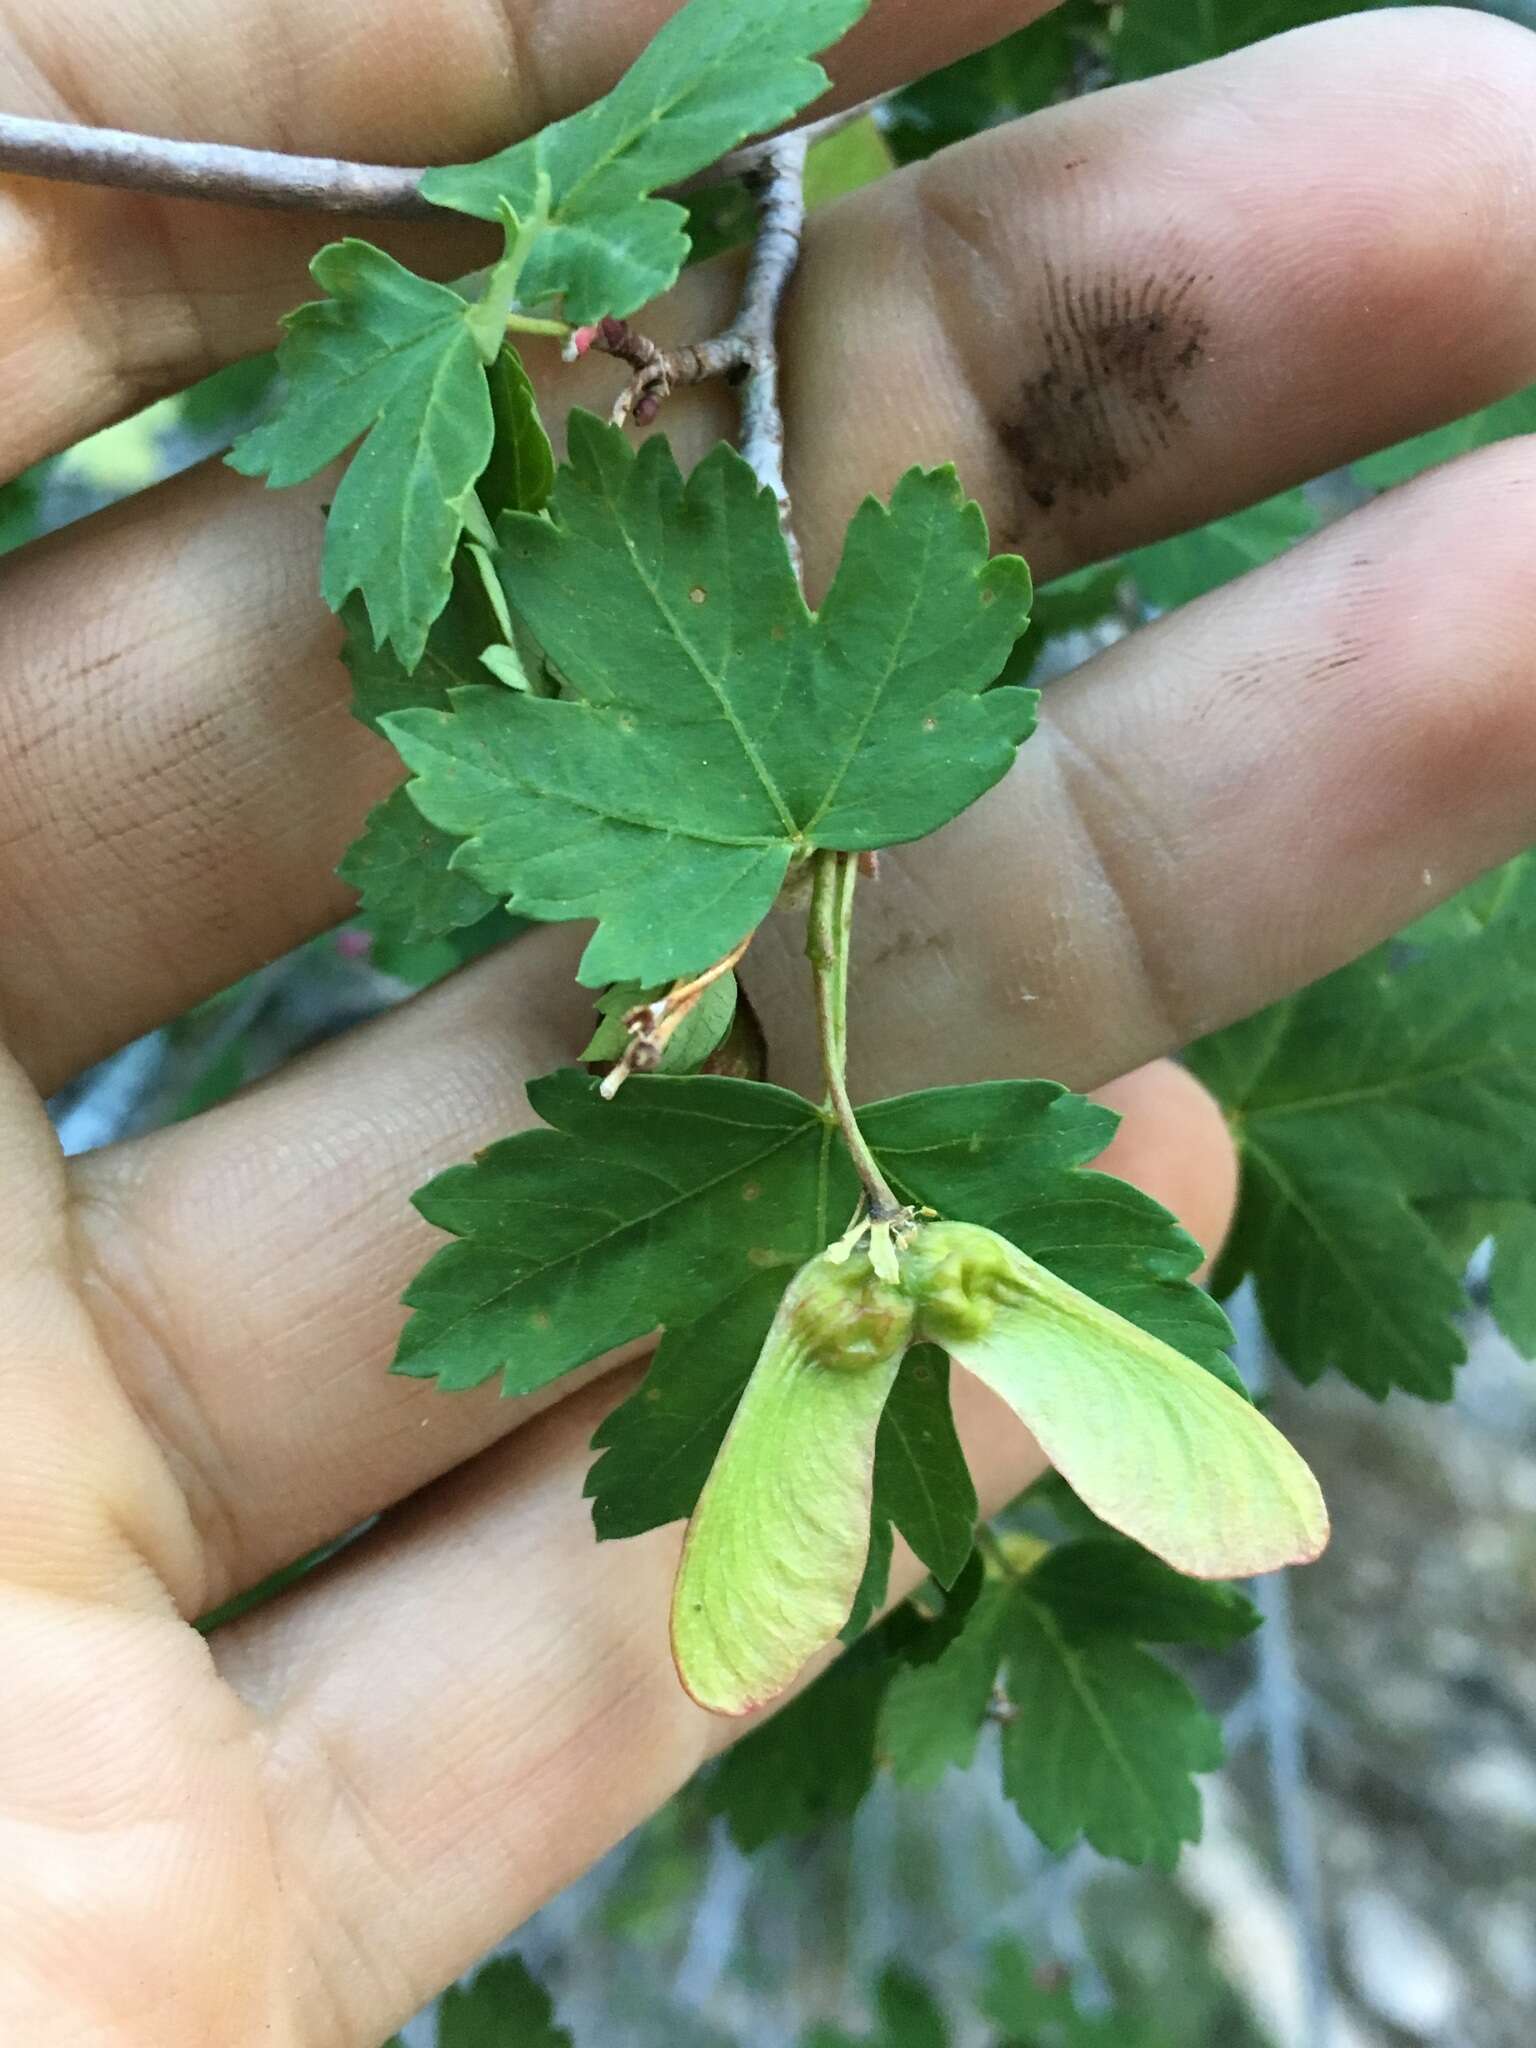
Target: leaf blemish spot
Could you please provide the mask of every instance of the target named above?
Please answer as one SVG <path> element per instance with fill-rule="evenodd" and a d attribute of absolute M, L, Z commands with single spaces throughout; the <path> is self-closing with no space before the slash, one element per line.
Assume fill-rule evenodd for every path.
<path fill-rule="evenodd" d="M 689 592 L 689 601 L 696 605 L 701 605 L 705 603 L 707 598 L 707 591 L 701 586 L 693 586 Z"/>

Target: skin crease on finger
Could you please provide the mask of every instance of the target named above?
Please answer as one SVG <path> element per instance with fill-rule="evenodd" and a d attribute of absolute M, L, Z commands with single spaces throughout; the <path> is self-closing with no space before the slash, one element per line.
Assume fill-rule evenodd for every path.
<path fill-rule="evenodd" d="M 856 496 L 916 461 L 954 458 L 1000 532 L 1023 542 L 1039 577 L 1217 514 L 1484 400 L 1536 372 L 1533 228 L 1507 196 L 1530 178 L 1536 37 L 1494 21 L 1432 12 L 1335 23 L 1174 78 L 1102 95 L 999 132 L 832 210 L 815 226 L 789 320 L 787 373 L 799 521 L 821 582 Z M 321 492 L 274 495 L 219 474 L 190 479 L 9 564 L 6 584 L 16 668 L 1 698 L 0 1015 L 44 1086 L 342 914 L 351 899 L 329 872 L 370 802 L 393 778 L 389 751 L 349 723 L 332 626 L 314 594 Z M 1209 243 L 1216 278 L 1141 315 L 1146 251 L 1169 251 L 1174 221 L 1181 244 Z M 1042 427 L 1042 383 L 1054 368 L 1100 380 L 1093 444 Z M 729 300 L 729 278 L 718 270 L 692 281 L 656 322 L 665 339 L 712 324 Z M 664 420 L 689 455 L 729 424 L 729 400 L 714 392 Z M 590 360 L 558 387 L 556 403 L 612 397 L 614 366 Z M 77 1003 L 69 986 L 84 962 L 114 1002 Z M 1296 162 L 1310 182 L 1299 226 L 1290 201 Z M 1204 167 L 1221 152 L 1225 177 L 1215 192 Z M 75 849 L 67 867 L 52 856 L 61 832 Z M 1147 317 L 1168 331 L 1137 338 Z"/>

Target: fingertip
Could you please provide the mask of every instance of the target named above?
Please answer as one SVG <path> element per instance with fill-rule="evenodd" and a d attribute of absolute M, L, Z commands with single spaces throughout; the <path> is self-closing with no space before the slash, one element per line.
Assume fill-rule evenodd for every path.
<path fill-rule="evenodd" d="M 1110 1145 L 1095 1163 L 1095 1168 L 1132 1183 L 1169 1208 L 1207 1253 L 1198 1277 L 1203 1278 L 1226 1238 L 1236 1206 L 1239 1174 L 1236 1148 L 1222 1109 L 1206 1088 L 1183 1066 L 1165 1057 L 1140 1068 L 1094 1092 L 1094 1099 L 1121 1113 L 1122 1123 Z"/>

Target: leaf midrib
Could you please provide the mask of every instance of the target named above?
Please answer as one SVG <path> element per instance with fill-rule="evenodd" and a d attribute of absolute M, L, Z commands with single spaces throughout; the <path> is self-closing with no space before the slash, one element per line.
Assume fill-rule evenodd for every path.
<path fill-rule="evenodd" d="M 744 728 L 725 689 L 723 678 L 717 677 L 700 656 L 682 621 L 670 608 L 658 583 L 650 576 L 637 551 L 623 507 L 604 476 L 603 497 L 638 580 L 701 681 L 712 696 L 784 828 L 783 837 L 793 844 L 801 843 L 800 829 L 792 812 L 772 778 L 757 747 Z M 751 844 L 772 843 L 754 840 L 741 843 Z"/>
<path fill-rule="evenodd" d="M 1472 1077 L 1478 1073 L 1503 1068 L 1517 1068 L 1529 1062 L 1536 1052 L 1520 1052 L 1506 1044 L 1487 1053 L 1440 1068 L 1414 1070 L 1373 1083 L 1324 1095 L 1239 1110 L 1239 1121 L 1244 1131 L 1256 1123 L 1269 1122 L 1300 1115 L 1317 1114 L 1391 1099 L 1400 1093 Z"/>
<path fill-rule="evenodd" d="M 893 642 L 891 656 L 877 682 L 870 692 L 864 712 L 849 740 L 841 764 L 804 830 L 807 840 L 830 811 L 858 756 L 870 727 L 883 704 L 893 676 L 899 665 L 899 653 L 906 645 L 926 583 L 934 548 L 933 521 L 926 524 L 920 572 L 912 578 L 912 595 L 898 635 Z M 815 630 L 814 652 L 819 654 L 822 629 L 818 615 Z"/>
<path fill-rule="evenodd" d="M 1162 1813 L 1086 1679 L 1077 1658 L 1048 1607 L 1021 1586 L 1017 1595 L 1028 1605 L 1057 1655 L 1071 1690 L 1113 1764 L 1142 1807 L 1158 1840 L 1165 1840 L 1168 1829 Z"/>
<path fill-rule="evenodd" d="M 1302 1229 L 1311 1237 L 1343 1283 L 1345 1293 L 1353 1297 L 1361 1306 L 1366 1327 L 1382 1329 L 1399 1358 L 1413 1366 L 1450 1373 L 1455 1364 L 1426 1358 L 1422 1349 L 1415 1349 L 1408 1326 L 1394 1323 L 1389 1311 L 1392 1297 L 1362 1281 L 1351 1260 L 1339 1255 L 1332 1236 L 1306 1202 L 1296 1184 L 1272 1153 L 1254 1144 L 1247 1148 L 1255 1162 L 1267 1173 L 1282 1203 L 1292 1211 Z M 1393 1375 L 1388 1385 L 1410 1393 L 1417 1390 Z M 1437 1317 L 1435 1327 L 1445 1327 Z M 1354 1384 L 1354 1374 L 1344 1373 Z M 1337 1348 L 1330 1355 L 1337 1359 Z"/>
<path fill-rule="evenodd" d="M 605 154 L 594 160 L 550 212 L 551 224 L 569 225 L 572 214 L 576 212 L 575 202 L 594 180 L 632 151 L 645 136 L 663 121 L 671 118 L 684 104 L 707 86 L 712 90 L 718 74 L 746 61 L 751 51 L 744 51 L 739 42 L 733 46 L 729 63 L 717 61 L 708 72 L 693 74 L 682 88 L 675 91 L 672 98 L 655 105 Z M 635 195 L 643 200 L 655 196 L 642 179 Z M 785 61 L 814 62 L 814 57 L 803 56 Z"/>

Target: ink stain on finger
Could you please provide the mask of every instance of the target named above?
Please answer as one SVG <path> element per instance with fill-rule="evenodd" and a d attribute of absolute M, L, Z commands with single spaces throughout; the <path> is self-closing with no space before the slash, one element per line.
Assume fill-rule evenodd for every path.
<path fill-rule="evenodd" d="M 1073 499 L 1105 499 L 1164 457 L 1188 425 L 1181 394 L 1205 363 L 1208 326 L 1199 301 L 1204 279 L 1192 272 L 1132 278 L 1112 273 L 1084 283 L 1046 263 L 1043 267 L 1046 300 L 1039 360 L 1023 379 L 997 428 L 999 440 L 1021 480 L 1023 493 L 1038 510 L 1048 512 Z"/>

